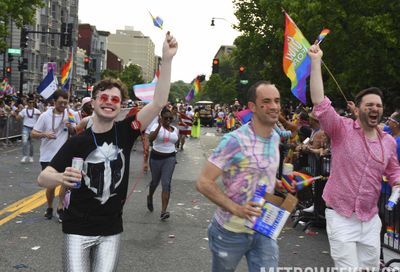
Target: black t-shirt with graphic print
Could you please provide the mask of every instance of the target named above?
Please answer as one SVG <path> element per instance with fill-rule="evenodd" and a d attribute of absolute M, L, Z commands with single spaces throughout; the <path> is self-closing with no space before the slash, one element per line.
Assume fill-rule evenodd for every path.
<path fill-rule="evenodd" d="M 93 133 L 90 128 L 85 131 L 81 134 L 70 138 L 61 148 L 49 164 L 59 172 L 64 172 L 66 167 L 71 166 L 73 157 L 81 157 L 84 161 L 83 166 L 83 170 L 86 174 L 81 181 L 81 187 L 78 189 L 70 189 L 69 204 L 65 210 L 65 215 L 63 219 L 62 226 L 63 232 L 69 234 L 75 234 L 89 236 L 95 236 L 100 235 L 105 236 L 117 234 L 123 231 L 122 222 L 122 211 L 127 195 L 130 158 L 130 153 L 134 142 L 140 134 L 140 130 L 133 130 L 130 123 L 136 118 L 132 116 L 120 122 L 116 122 L 110 131 L 103 133 Z"/>

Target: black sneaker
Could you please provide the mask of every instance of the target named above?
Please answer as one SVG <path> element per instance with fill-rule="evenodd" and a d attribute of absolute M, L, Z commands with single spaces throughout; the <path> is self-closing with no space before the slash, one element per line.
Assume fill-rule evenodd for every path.
<path fill-rule="evenodd" d="M 62 223 L 64 215 L 64 210 L 62 209 L 57 209 L 57 215 L 59 223 Z"/>
<path fill-rule="evenodd" d="M 170 217 L 170 213 L 168 212 L 161 212 L 160 218 L 161 220 L 165 220 L 169 218 Z"/>
<path fill-rule="evenodd" d="M 154 208 L 153 205 L 153 201 L 152 197 L 148 196 L 147 197 L 147 207 L 150 212 L 153 212 Z"/>
<path fill-rule="evenodd" d="M 44 216 L 47 220 L 51 220 L 53 216 L 53 209 L 51 208 L 47 208 Z"/>

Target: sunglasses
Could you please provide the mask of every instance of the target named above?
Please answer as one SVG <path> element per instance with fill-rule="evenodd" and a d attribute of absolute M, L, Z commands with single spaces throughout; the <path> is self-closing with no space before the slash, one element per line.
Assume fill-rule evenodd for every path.
<path fill-rule="evenodd" d="M 164 120 L 167 120 L 172 121 L 173 119 L 173 117 L 163 117 Z"/>
<path fill-rule="evenodd" d="M 106 103 L 110 100 L 113 104 L 119 104 L 121 102 L 121 98 L 118 96 L 110 96 L 106 94 L 102 94 L 98 96 L 99 99 L 101 103 Z"/>

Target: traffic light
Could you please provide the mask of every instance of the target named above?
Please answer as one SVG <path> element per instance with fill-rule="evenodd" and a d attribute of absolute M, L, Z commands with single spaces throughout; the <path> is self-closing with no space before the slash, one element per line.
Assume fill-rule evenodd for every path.
<path fill-rule="evenodd" d="M 246 85 L 247 83 L 248 85 L 248 81 L 245 71 L 246 70 L 244 66 L 241 65 L 239 68 L 239 76 L 240 84 Z"/>
<path fill-rule="evenodd" d="M 23 27 L 24 28 L 21 28 L 20 46 L 20 48 L 26 48 L 28 45 L 29 37 L 29 33 L 27 29 Z"/>
<path fill-rule="evenodd" d="M 7 66 L 5 71 L 6 73 L 6 77 L 10 78 L 8 77 L 10 77 L 12 72 L 12 68 L 9 66 Z"/>
<path fill-rule="evenodd" d="M 20 59 L 18 62 L 18 70 L 20 71 L 27 70 L 28 68 L 28 59 L 26 58 L 22 58 L 22 62 Z"/>
<path fill-rule="evenodd" d="M 218 58 L 214 58 L 213 60 L 212 69 L 212 74 L 218 73 L 219 71 L 219 60 Z"/>
<path fill-rule="evenodd" d="M 85 57 L 84 60 L 84 68 L 87 70 L 89 70 L 90 59 L 91 61 L 90 57 Z"/>
<path fill-rule="evenodd" d="M 71 23 L 62 23 L 61 27 L 61 31 L 60 46 L 69 47 L 73 46 L 72 45 L 72 36 L 73 24 Z"/>

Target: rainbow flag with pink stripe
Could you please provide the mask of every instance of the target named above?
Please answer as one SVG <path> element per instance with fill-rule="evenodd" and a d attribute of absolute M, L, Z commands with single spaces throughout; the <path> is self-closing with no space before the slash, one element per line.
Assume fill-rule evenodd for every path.
<path fill-rule="evenodd" d="M 284 40 L 283 65 L 283 69 L 288 78 L 291 80 L 291 91 L 296 98 L 300 100 L 304 104 L 306 104 L 306 81 L 310 74 L 311 66 L 311 60 L 308 54 L 308 50 L 311 46 L 300 30 L 293 21 L 287 13 L 285 13 L 285 27 Z"/>

